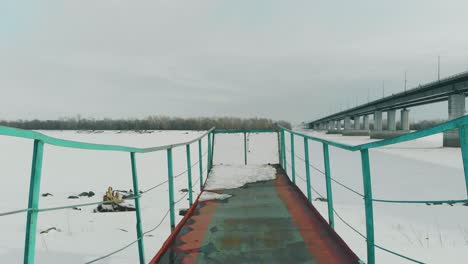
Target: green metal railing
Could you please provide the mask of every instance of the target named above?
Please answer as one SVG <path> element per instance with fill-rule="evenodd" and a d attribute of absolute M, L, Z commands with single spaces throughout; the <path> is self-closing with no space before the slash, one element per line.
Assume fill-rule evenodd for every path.
<path fill-rule="evenodd" d="M 328 216 L 330 227 L 334 228 L 334 215 L 367 241 L 367 263 L 375 264 L 375 248 L 379 249 L 417 263 L 424 263 L 383 247 L 375 243 L 374 230 L 373 202 L 390 203 L 467 203 L 468 199 L 419 201 L 392 200 L 374 199 L 372 195 L 369 149 L 395 144 L 420 138 L 454 129 L 458 129 L 460 136 L 461 152 L 464 166 L 465 184 L 468 195 L 468 117 L 462 117 L 431 128 L 411 133 L 390 139 L 352 146 L 311 136 L 284 128 L 280 130 L 219 130 L 211 129 L 197 138 L 190 141 L 176 144 L 149 148 L 139 148 L 111 145 L 94 144 L 53 138 L 37 132 L 4 127 L 0 127 L 0 135 L 12 136 L 34 140 L 33 156 L 29 191 L 28 208 L 7 212 L 0 212 L 0 216 L 27 212 L 26 232 L 24 254 L 24 263 L 34 263 L 38 213 L 40 212 L 103 204 L 108 202 L 98 202 L 48 208 L 39 208 L 39 196 L 41 180 L 42 164 L 45 144 L 69 148 L 94 150 L 99 151 L 117 151 L 129 153 L 134 196 L 128 199 L 135 201 L 136 227 L 137 239 L 125 246 L 106 255 L 88 262 L 93 263 L 124 250 L 134 244 L 138 242 L 139 258 L 139 263 L 145 263 L 144 244 L 144 236 L 155 230 L 169 217 L 171 230 L 175 229 L 175 205 L 181 201 L 188 195 L 189 206 L 193 204 L 192 189 L 198 183 L 203 191 L 204 173 L 208 175 L 213 165 L 215 134 L 243 133 L 244 147 L 244 163 L 248 164 L 248 140 L 247 135 L 251 133 L 277 133 L 279 144 L 279 161 L 285 172 L 290 165 L 292 180 L 296 184 L 296 177 L 307 183 L 307 199 L 312 202 L 312 190 L 327 201 L 328 209 Z M 362 193 L 347 186 L 332 177 L 329 150 L 330 146 L 351 151 L 359 151 L 361 155 L 362 177 L 364 189 Z M 366 222 L 366 235 L 361 233 L 347 222 L 333 207 L 332 181 L 364 199 Z M 167 155 L 168 175 L 167 180 L 140 192 L 137 172 L 136 153 L 147 153 L 165 150 Z M 145 232 L 142 231 L 140 200 L 143 195 L 167 183 L 169 187 L 169 208 L 159 223 L 153 228 Z M 319 142 L 323 145 L 324 171 L 310 164 L 309 141 Z M 173 149 L 185 146 L 187 169 L 181 173 L 174 175 L 173 166 Z M 174 191 L 174 180 L 187 173 L 188 193 L 175 202 Z M 311 182 L 311 173 L 310 168 L 324 175 L 326 184 L 326 196 L 321 195 L 314 187 Z M 304 159 L 296 154 L 294 144 L 296 136 L 302 138 L 304 142 Z M 296 172 L 296 159 L 303 160 L 305 168 L 306 180 Z M 191 145 L 198 142 L 198 162 L 191 164 Z M 197 164 L 199 169 L 199 179 L 192 183 L 192 170 Z M 286 144 L 286 133 L 290 134 L 290 154 L 288 158 Z M 203 140 L 207 137 L 207 151 L 203 154 Z M 203 165 L 203 158 L 207 155 L 207 163 Z"/>
<path fill-rule="evenodd" d="M 334 228 L 334 217 L 335 215 L 349 227 L 366 240 L 367 248 L 367 263 L 372 264 L 376 263 L 375 256 L 375 248 L 376 248 L 416 263 L 424 263 L 417 260 L 388 249 L 376 244 L 374 236 L 374 221 L 373 202 L 392 203 L 412 203 L 419 204 L 426 203 L 440 204 L 444 203 L 451 204 L 468 202 L 468 115 L 436 126 L 431 128 L 410 133 L 393 138 L 359 145 L 352 146 L 315 137 L 294 131 L 281 127 L 280 137 L 281 143 L 280 159 L 282 168 L 287 172 L 288 166 L 291 166 L 291 178 L 294 183 L 297 175 L 295 168 L 295 158 L 299 158 L 303 160 L 306 168 L 306 179 L 301 178 L 307 185 L 307 194 L 308 200 L 312 202 L 312 190 L 326 200 L 328 205 L 328 216 L 330 228 Z M 372 187 L 370 167 L 370 160 L 369 149 L 400 143 L 444 132 L 452 129 L 457 129 L 459 133 L 464 170 L 465 184 L 467 195 L 467 199 L 440 200 L 392 200 L 374 199 L 372 193 Z M 361 155 L 361 160 L 363 187 L 363 194 L 343 184 L 332 177 L 330 167 L 329 146 L 351 151 L 359 151 Z M 346 189 L 364 198 L 366 225 L 366 235 L 361 233 L 341 217 L 333 207 L 332 182 L 334 182 Z M 323 171 L 311 165 L 309 159 L 309 152 L 308 141 L 315 141 L 323 144 L 324 170 Z M 318 193 L 311 184 L 310 177 L 310 168 L 314 169 L 325 176 L 326 188 L 327 193 L 325 197 Z M 304 140 L 304 158 L 297 155 L 294 149 L 294 136 L 302 137 Z M 285 133 L 289 133 L 291 138 L 290 149 L 291 162 L 287 162 Z"/>
<path fill-rule="evenodd" d="M 130 163 L 132 175 L 132 179 L 134 196 L 125 200 L 135 200 L 136 228 L 137 239 L 124 247 L 86 263 L 93 263 L 113 255 L 127 248 L 138 242 L 139 264 L 145 264 L 144 243 L 144 236 L 157 229 L 161 225 L 168 215 L 170 216 L 170 226 L 173 231 L 175 227 L 175 205 L 182 200 L 188 195 L 189 205 L 193 205 L 192 196 L 192 188 L 196 183 L 192 185 L 192 168 L 199 164 L 199 174 L 200 190 L 203 190 L 203 176 L 206 171 L 208 175 L 212 167 L 213 147 L 214 133 L 218 133 L 213 128 L 193 140 L 181 143 L 169 145 L 147 148 L 138 148 L 122 146 L 87 143 L 60 139 L 47 136 L 38 132 L 18 129 L 0 126 L 0 135 L 9 136 L 34 140 L 34 144 L 30 182 L 28 204 L 28 208 L 24 209 L 7 212 L 0 212 L 0 216 L 3 216 L 27 212 L 25 245 L 24 246 L 24 262 L 29 264 L 34 263 L 38 213 L 40 212 L 110 203 L 112 202 L 99 202 L 78 204 L 49 208 L 39 208 L 39 198 L 42 170 L 42 166 L 45 144 L 68 148 L 93 150 L 98 151 L 115 151 L 126 152 L 130 154 Z M 167 151 L 168 175 L 168 179 L 140 193 L 138 181 L 136 157 L 135 153 L 150 153 L 158 151 Z M 142 221 L 140 203 L 140 198 L 146 193 L 153 190 L 167 183 L 169 186 L 169 209 L 158 224 L 153 228 L 145 232 L 142 229 Z M 186 151 L 187 169 L 183 172 L 175 176 L 173 172 L 173 160 L 172 149 L 185 146 Z M 174 202 L 174 179 L 183 175 L 187 172 L 188 184 L 188 193 L 178 200 Z M 191 163 L 190 144 L 198 142 L 198 161 L 194 164 Z M 208 148 L 206 152 L 208 156 L 205 171 L 203 168 L 203 159 L 206 154 L 202 154 L 202 140 L 207 137 Z"/>
<path fill-rule="evenodd" d="M 244 164 L 247 165 L 248 163 L 248 140 L 249 142 L 248 135 L 250 134 L 271 133 L 276 133 L 279 139 L 279 130 L 271 129 L 257 129 L 249 130 L 243 129 L 239 129 L 237 130 L 215 130 L 213 133 L 213 139 L 216 134 L 243 134 L 243 146 L 244 160 Z M 279 145 L 278 148 L 280 150 L 282 149 Z M 213 153 L 214 151 L 214 145 L 213 147 Z"/>

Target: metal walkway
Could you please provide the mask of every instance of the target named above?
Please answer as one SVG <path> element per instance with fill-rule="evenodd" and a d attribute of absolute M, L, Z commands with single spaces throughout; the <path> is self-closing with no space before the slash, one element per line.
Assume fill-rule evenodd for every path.
<path fill-rule="evenodd" d="M 275 166 L 278 175 L 275 180 L 248 184 L 240 188 L 219 191 L 233 196 L 225 200 L 216 200 L 196 202 L 165 244 L 150 263 L 326 263 L 358 263 L 359 259 L 330 227 L 297 187 L 291 183 L 280 166 Z"/>

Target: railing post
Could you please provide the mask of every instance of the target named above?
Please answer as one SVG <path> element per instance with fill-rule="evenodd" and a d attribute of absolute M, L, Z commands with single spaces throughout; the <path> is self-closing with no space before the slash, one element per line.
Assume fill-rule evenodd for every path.
<path fill-rule="evenodd" d="M 212 141 L 211 148 L 211 168 L 213 163 L 214 157 L 214 150 L 215 138 L 215 134 L 213 130 L 212 134 L 211 143 Z"/>
<path fill-rule="evenodd" d="M 134 194 L 136 218 L 136 229 L 138 241 L 139 258 L 140 264 L 145 264 L 144 250 L 143 231 L 142 233 L 141 214 L 140 203 L 139 194 L 140 196 L 138 182 L 136 164 L 135 155 L 134 151 L 130 153 L 131 161 L 132 178 L 133 184 Z"/>
<path fill-rule="evenodd" d="M 282 166 L 285 172 L 287 173 L 286 155 L 285 144 L 285 130 L 283 129 L 281 129 L 281 144 L 282 162 Z"/>
<path fill-rule="evenodd" d="M 38 213 L 37 211 L 39 203 L 39 197 L 41 178 L 43 156 L 44 142 L 35 139 L 34 143 L 32 163 L 29 192 L 28 205 L 29 211 L 27 212 L 26 233 L 25 241 L 24 260 L 24 264 L 30 264 L 34 263 L 35 255 L 35 245 L 37 225 L 37 221 Z"/>
<path fill-rule="evenodd" d="M 209 133 L 208 136 L 208 153 L 207 170 L 208 175 L 211 169 L 211 133 Z"/>
<path fill-rule="evenodd" d="M 307 188 L 307 195 L 309 202 L 312 202 L 311 183 L 310 176 L 310 170 L 309 153 L 308 140 L 305 136 L 304 139 L 304 155 L 306 176 Z"/>
<path fill-rule="evenodd" d="M 295 185 L 296 182 L 295 175 L 295 158 L 294 141 L 294 134 L 292 133 L 290 133 L 290 137 L 291 155 L 291 173 L 292 181 Z"/>
<path fill-rule="evenodd" d="M 200 191 L 204 190 L 203 189 L 203 163 L 202 146 L 202 141 L 201 138 L 198 142 L 199 166 L 199 175 L 200 179 L 199 181 L 200 187 Z"/>
<path fill-rule="evenodd" d="M 191 153 L 190 144 L 187 144 L 186 147 L 186 154 L 188 179 L 188 192 L 189 202 L 189 206 L 192 206 L 193 202 L 192 191 L 192 180 L 191 161 Z"/>
<path fill-rule="evenodd" d="M 362 149 L 361 151 L 362 171 L 363 175 L 364 193 L 365 206 L 366 224 L 367 250 L 367 264 L 375 264 L 375 257 L 374 234 L 374 228 L 373 213 L 372 190 L 370 170 L 369 154 L 368 149 Z"/>
<path fill-rule="evenodd" d="M 278 162 L 282 168 L 282 158 L 281 143 L 281 139 L 279 130 L 276 132 L 277 136 L 278 156 Z"/>
<path fill-rule="evenodd" d="M 247 143 L 246 132 L 242 133 L 244 134 L 244 162 L 246 166 L 247 164 Z"/>
<path fill-rule="evenodd" d="M 173 172 L 173 165 L 172 148 L 168 148 L 167 151 L 168 172 L 169 202 L 170 213 L 170 217 L 171 233 L 175 228 L 175 218 L 174 197 L 174 193 Z"/>
<path fill-rule="evenodd" d="M 468 131 L 467 126 L 463 126 L 459 128 L 459 138 L 463 163 L 465 180 L 465 184 L 467 193 L 467 198 L 468 196 L 468 144 L 467 146 L 468 140 Z"/>
<path fill-rule="evenodd" d="M 324 143 L 323 143 L 323 153 L 324 157 L 325 173 L 326 183 L 327 195 L 328 211 L 329 223 L 332 229 L 334 229 L 334 217 L 333 200 L 332 189 L 330 171 L 329 149 L 328 144 Z"/>

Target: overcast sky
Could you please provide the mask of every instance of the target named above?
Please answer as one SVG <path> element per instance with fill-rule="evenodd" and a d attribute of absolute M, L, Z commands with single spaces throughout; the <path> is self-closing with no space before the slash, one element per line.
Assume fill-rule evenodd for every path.
<path fill-rule="evenodd" d="M 412 0 L 377 1 L 373 0 L 334 1 L 292 0 L 277 1 L 271 0 L 189 0 L 185 1 L 167 0 L 127 0 L 33 1 L 1 0 L 0 8 L 0 119 L 32 118 L 51 119 L 80 114 L 85 117 L 142 117 L 155 114 L 186 117 L 203 116 L 231 116 L 250 117 L 259 116 L 298 122 L 320 117 L 326 113 L 367 101 L 369 93 L 371 100 L 382 96 L 382 81 L 385 81 L 385 94 L 401 91 L 404 86 L 404 71 L 408 72 L 408 88 L 437 79 L 437 57 L 441 55 L 442 77 L 468 70 L 468 1 Z M 446 116 L 446 105 L 440 104 L 434 107 L 427 107 L 417 115 Z"/>

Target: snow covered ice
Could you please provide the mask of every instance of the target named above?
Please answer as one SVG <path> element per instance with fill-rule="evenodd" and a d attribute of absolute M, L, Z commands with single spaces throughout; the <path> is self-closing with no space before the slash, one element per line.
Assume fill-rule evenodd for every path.
<path fill-rule="evenodd" d="M 430 137 L 377 149 L 370 151 L 371 171 L 374 199 L 414 200 L 465 199 L 466 193 L 460 148 L 442 148 L 442 135 L 435 135 Z M 403 254 L 428 263 L 463 263 L 468 257 L 468 206 L 391 204 L 374 203 L 375 225 L 375 239 L 377 244 Z M 135 240 L 135 212 L 105 213 L 93 213 L 94 205 L 76 210 L 71 209 L 39 213 L 36 246 L 36 263 L 83 263 L 111 252 Z M 108 186 L 124 190 L 132 189 L 130 158 L 128 153 L 68 149 L 45 145 L 42 180 L 40 193 L 50 193 L 54 196 L 40 197 L 39 207 L 44 208 L 89 202 L 100 202 Z M 274 177 L 273 168 L 266 166 L 244 166 L 243 134 L 215 135 L 214 164 L 212 177 L 207 181 L 207 189 L 212 190 L 239 187 L 252 180 L 268 180 Z M 4 199 L 0 199 L 0 212 L 27 208 L 32 146 L 32 141 L 10 137 L 0 137 L 0 174 Z M 156 146 L 185 141 L 199 136 L 202 132 L 168 131 L 148 134 L 106 132 L 97 134 L 68 131 L 45 131 L 46 135 L 81 141 L 142 147 Z M 0 263 L 17 263 L 22 261 L 24 244 L 26 213 L 0 217 Z M 362 178 L 359 152 L 351 152 L 330 147 L 331 177 L 362 193 Z M 145 190 L 167 179 L 167 163 L 165 151 L 147 154 L 137 154 L 136 159 L 140 190 Z M 332 187 L 336 212 L 365 235 L 364 200 L 334 183 Z M 167 184 L 143 195 L 141 199 L 143 231 L 149 230 L 159 223 L 168 210 L 168 189 Z M 248 164 L 255 165 L 278 163 L 277 134 L 250 134 L 248 138 Z M 366 242 L 335 217 L 336 231 L 361 259 L 366 259 Z M 145 237 L 145 254 L 148 262 L 157 251 L 170 233 L 169 221 L 167 217 L 159 228 Z M 138 258 L 138 249 L 136 244 L 100 263 L 134 263 Z M 324 175 L 311 168 L 311 184 L 314 189 L 313 199 L 326 194 Z M 323 171 L 322 144 L 309 141 L 311 165 Z M 177 148 L 173 150 L 174 160 L 174 176 L 186 169 L 185 148 Z M 353 145 L 371 141 L 364 137 L 345 137 L 312 132 L 314 136 L 323 137 Z M 378 263 L 407 263 L 407 261 L 376 249 Z M 182 191 L 187 186 L 187 176 L 174 179 L 176 201 L 187 193 Z M 305 173 L 304 162 L 296 158 L 296 175 L 303 177 Z M 327 220 L 326 202 L 314 201 L 314 205 Z M 80 194 L 85 191 L 93 191 L 97 195 L 70 200 L 67 196 Z M 298 155 L 303 157 L 303 140 L 296 136 L 295 148 Z M 251 175 L 250 169 L 261 175 L 261 179 L 244 179 L 244 175 Z M 198 161 L 198 148 L 194 145 L 191 149 L 192 162 Z M 189 205 L 185 197 L 176 206 L 176 212 Z M 306 193 L 305 184 L 297 177 L 297 185 Z M 197 169 L 193 169 L 193 183 L 199 177 Z M 198 182 L 194 190 L 194 198 L 200 193 Z M 53 227 L 57 229 L 43 234 L 38 233 Z M 203 139 L 203 154 L 207 149 L 207 141 Z M 176 215 L 177 223 L 183 217 Z M 289 149 L 289 136 L 285 142 Z M 206 192 L 205 198 L 214 195 Z M 289 152 L 286 160 L 290 161 Z"/>

